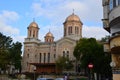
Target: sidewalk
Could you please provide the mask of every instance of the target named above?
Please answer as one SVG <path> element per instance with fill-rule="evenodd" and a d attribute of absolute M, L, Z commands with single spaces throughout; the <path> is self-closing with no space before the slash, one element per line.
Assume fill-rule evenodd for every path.
<path fill-rule="evenodd" d="M 6 75 L 0 75 L 0 80 L 9 80 L 8 76 Z"/>

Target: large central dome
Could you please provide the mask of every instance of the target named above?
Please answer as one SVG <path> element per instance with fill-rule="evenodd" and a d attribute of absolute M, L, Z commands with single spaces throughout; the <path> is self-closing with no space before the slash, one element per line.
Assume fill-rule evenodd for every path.
<path fill-rule="evenodd" d="M 80 18 L 76 15 L 73 13 L 65 19 L 67 20 L 65 21 L 80 21 Z"/>

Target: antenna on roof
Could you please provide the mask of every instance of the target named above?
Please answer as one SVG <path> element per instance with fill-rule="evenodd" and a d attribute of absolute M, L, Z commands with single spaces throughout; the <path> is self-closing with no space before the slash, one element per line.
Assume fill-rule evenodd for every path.
<path fill-rule="evenodd" d="M 33 18 L 33 22 L 35 22 L 35 18 Z"/>
<path fill-rule="evenodd" d="M 73 10 L 73 15 L 74 13 L 74 8 Z"/>
<path fill-rule="evenodd" d="M 49 31 L 50 33 L 50 28 Z"/>

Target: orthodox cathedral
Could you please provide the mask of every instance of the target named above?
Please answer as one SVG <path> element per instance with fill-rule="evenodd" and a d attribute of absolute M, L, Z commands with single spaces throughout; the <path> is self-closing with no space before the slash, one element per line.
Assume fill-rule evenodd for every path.
<path fill-rule="evenodd" d="M 56 41 L 54 41 L 54 35 L 49 31 L 44 37 L 44 42 L 41 42 L 38 37 L 39 32 L 39 28 L 40 29 L 38 25 L 35 21 L 31 22 L 27 29 L 28 30 L 27 35 L 24 42 L 24 49 L 22 61 L 22 72 L 34 72 L 35 69 L 37 73 L 48 72 L 46 73 L 57 72 L 55 64 L 55 62 L 58 58 L 60 56 L 68 57 L 71 60 L 75 60 L 75 57 L 73 55 L 74 47 L 76 46 L 76 42 L 81 38 L 82 38 L 82 26 L 83 24 L 78 16 L 73 13 L 72 14 L 68 16 L 63 24 L 64 34 L 62 38 Z"/>

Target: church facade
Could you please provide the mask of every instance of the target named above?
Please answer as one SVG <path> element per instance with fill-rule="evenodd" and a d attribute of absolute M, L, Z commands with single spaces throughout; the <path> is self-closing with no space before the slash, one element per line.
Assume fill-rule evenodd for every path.
<path fill-rule="evenodd" d="M 31 22 L 27 29 L 28 29 L 27 38 L 25 38 L 24 45 L 24 49 L 22 61 L 22 72 L 34 72 L 34 69 L 36 69 L 36 72 L 40 73 L 43 72 L 51 73 L 52 72 L 57 72 L 56 69 L 55 65 L 55 61 L 57 60 L 59 56 L 63 56 L 67 57 L 71 60 L 75 60 L 75 57 L 73 55 L 74 47 L 76 46 L 76 42 L 81 38 L 82 38 L 82 26 L 83 24 L 78 16 L 73 13 L 72 14 L 68 16 L 63 24 L 64 28 L 64 36 L 60 39 L 56 41 L 54 41 L 54 37 L 52 33 L 50 31 L 46 34 L 44 38 L 44 42 L 41 42 L 38 37 L 39 31 L 39 27 L 37 23 L 35 21 Z"/>

